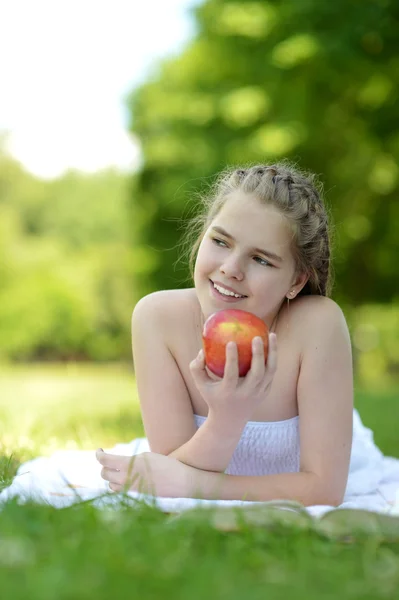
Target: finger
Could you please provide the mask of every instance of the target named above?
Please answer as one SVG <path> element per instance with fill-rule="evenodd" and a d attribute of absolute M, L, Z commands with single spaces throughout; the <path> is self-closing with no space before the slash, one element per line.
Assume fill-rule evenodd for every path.
<path fill-rule="evenodd" d="M 123 477 L 119 474 L 116 478 L 111 472 L 109 475 L 106 472 L 102 478 L 109 482 L 109 486 L 112 490 L 117 491 L 139 490 L 143 483 L 142 477 L 137 473 L 131 478 Z"/>
<path fill-rule="evenodd" d="M 110 490 L 115 492 L 117 493 L 129 491 L 126 488 L 126 486 L 118 485 L 120 484 L 110 483 L 109 486 Z"/>
<path fill-rule="evenodd" d="M 237 344 L 231 340 L 226 346 L 226 358 L 224 374 L 223 379 L 230 385 L 236 385 L 238 381 L 239 374 L 238 359 L 238 351 Z"/>
<path fill-rule="evenodd" d="M 102 448 L 98 448 L 95 453 L 96 458 L 102 465 L 102 462 L 101 462 L 105 454 L 103 449 Z"/>
<path fill-rule="evenodd" d="M 195 382 L 197 386 L 201 386 L 209 382 L 209 377 L 206 371 L 205 357 L 203 349 L 201 349 L 197 356 L 189 365 L 190 371 Z"/>
<path fill-rule="evenodd" d="M 109 483 L 109 487 L 112 491 L 116 492 L 120 492 L 123 488 L 124 487 L 120 485 L 115 483 Z"/>
<path fill-rule="evenodd" d="M 111 469 L 120 470 L 121 466 L 122 459 L 126 457 L 105 453 L 101 448 L 96 451 L 96 457 L 100 464 Z"/>
<path fill-rule="evenodd" d="M 121 472 L 110 469 L 106 467 L 103 467 L 101 471 L 101 475 L 102 479 L 111 483 L 116 483 L 122 485 L 125 477 Z"/>
<path fill-rule="evenodd" d="M 269 336 L 269 347 L 267 361 L 267 371 L 268 375 L 274 375 L 277 369 L 277 337 L 275 333 L 271 333 Z"/>
<path fill-rule="evenodd" d="M 258 381 L 262 380 L 265 374 L 265 363 L 264 344 L 263 339 L 259 336 L 255 336 L 252 341 L 252 353 L 251 366 L 249 372 L 249 377 L 254 381 Z"/>

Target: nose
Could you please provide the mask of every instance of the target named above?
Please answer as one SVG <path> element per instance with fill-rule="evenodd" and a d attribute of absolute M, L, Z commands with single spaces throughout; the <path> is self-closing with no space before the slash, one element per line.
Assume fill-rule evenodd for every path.
<path fill-rule="evenodd" d="M 238 258 L 231 254 L 224 262 L 220 267 L 220 272 L 229 278 L 233 278 L 239 281 L 243 279 L 244 275 L 243 270 L 239 262 Z"/>

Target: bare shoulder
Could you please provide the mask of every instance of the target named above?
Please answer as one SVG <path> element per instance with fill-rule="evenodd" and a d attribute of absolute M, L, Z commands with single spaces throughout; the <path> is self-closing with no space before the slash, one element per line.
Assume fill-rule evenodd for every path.
<path fill-rule="evenodd" d="M 340 318 L 345 320 L 344 314 L 340 306 L 332 299 L 328 297 L 317 295 L 309 295 L 307 296 L 302 296 L 296 299 L 293 305 L 297 314 L 296 319 L 297 317 L 313 320 L 316 318 L 324 318 L 328 317 L 333 318 Z"/>
<path fill-rule="evenodd" d="M 321 314 L 324 316 L 328 314 L 341 314 L 343 317 L 343 312 L 340 306 L 331 298 L 319 295 L 308 295 L 299 297 L 292 303 L 292 307 L 302 318 L 308 315 L 313 317 L 317 314 Z"/>
<path fill-rule="evenodd" d="M 193 288 L 181 289 L 164 290 L 153 292 L 141 298 L 135 306 L 132 315 L 132 321 L 146 319 L 150 319 L 158 325 L 164 332 L 182 324 L 182 320 L 190 313 L 195 301 L 195 292 Z"/>
<path fill-rule="evenodd" d="M 302 349 L 317 340 L 318 342 L 323 339 L 328 343 L 328 337 L 330 332 L 340 333 L 350 345 L 350 335 L 346 319 L 343 311 L 337 302 L 330 298 L 317 295 L 310 295 L 297 298 L 292 307 L 293 320 L 296 324 L 296 332 L 302 343 Z"/>
<path fill-rule="evenodd" d="M 145 295 L 136 305 L 132 317 L 132 347 L 134 368 L 144 428 L 152 452 L 168 455 L 190 439 L 195 433 L 192 403 L 174 349 L 180 348 L 186 340 L 185 330 L 189 312 L 190 294 L 189 290 L 164 290 Z"/>

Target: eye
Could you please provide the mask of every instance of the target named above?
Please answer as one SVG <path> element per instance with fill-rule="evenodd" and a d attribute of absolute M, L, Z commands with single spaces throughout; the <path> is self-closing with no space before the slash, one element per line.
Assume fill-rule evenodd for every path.
<path fill-rule="evenodd" d="M 267 260 L 262 258 L 258 256 L 255 256 L 254 259 L 256 261 L 263 266 L 267 266 L 272 267 L 274 266 L 268 261 Z"/>
<path fill-rule="evenodd" d="M 212 238 L 212 241 L 218 246 L 227 246 L 227 245 L 224 241 L 217 238 Z"/>
<path fill-rule="evenodd" d="M 270 262 L 265 259 L 264 259 L 259 256 L 256 256 L 252 258 L 262 266 L 268 267 L 272 267 L 275 266 L 270 263 Z M 218 238 L 211 238 L 213 243 L 218 246 L 221 247 L 228 247 L 227 243 L 224 241 Z"/>

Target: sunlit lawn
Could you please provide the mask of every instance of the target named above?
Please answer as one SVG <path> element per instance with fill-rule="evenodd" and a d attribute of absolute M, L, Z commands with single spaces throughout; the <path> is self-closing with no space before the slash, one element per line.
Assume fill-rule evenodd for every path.
<path fill-rule="evenodd" d="M 64 448 L 71 449 L 94 449 L 99 446 L 106 447 L 143 435 L 137 392 L 132 368 L 128 365 L 84 365 L 66 364 L 47 366 L 41 365 L 33 366 L 3 367 L 0 371 L 0 444 L 9 451 L 17 449 L 30 452 L 48 454 L 56 449 Z"/>
<path fill-rule="evenodd" d="M 33 505 L 19 506 L 13 501 L 0 511 L 0 598 L 4 599 L 107 598 L 122 595 L 144 598 L 170 597 L 174 599 L 199 598 L 308 598 L 392 598 L 399 589 L 399 542 L 388 541 L 381 536 L 368 535 L 333 542 L 313 531 L 300 531 L 290 526 L 241 526 L 238 531 L 224 531 L 214 527 L 209 519 L 174 520 L 169 516 L 150 507 L 110 513 L 85 505 L 63 510 Z M 49 456 L 55 449 L 108 447 L 144 435 L 133 373 L 131 365 L 38 365 L 0 368 L 0 487 L 8 482 L 19 462 L 40 454 Z M 397 432 L 399 405 L 396 388 L 381 385 L 375 389 L 356 388 L 356 404 L 365 423 L 375 431 L 375 439 L 385 453 L 399 456 L 399 438 Z"/>

